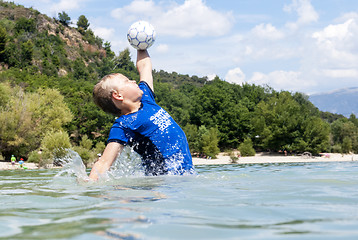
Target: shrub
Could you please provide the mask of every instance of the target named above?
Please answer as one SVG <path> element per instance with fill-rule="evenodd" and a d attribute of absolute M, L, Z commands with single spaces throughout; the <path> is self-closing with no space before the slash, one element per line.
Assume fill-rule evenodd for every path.
<path fill-rule="evenodd" d="M 201 139 L 199 144 L 200 144 L 201 153 L 205 154 L 207 156 L 212 158 L 216 158 L 216 155 L 221 151 L 218 147 L 219 137 L 219 133 L 218 129 L 213 127 L 209 129 L 207 129 L 204 125 L 200 127 L 199 128 L 199 135 L 200 139 Z"/>
<path fill-rule="evenodd" d="M 80 156 L 83 162 L 86 166 L 90 163 L 93 158 L 93 153 L 89 150 L 83 147 L 79 146 L 75 146 L 74 148 L 73 146 L 73 150 L 77 152 Z"/>
<path fill-rule="evenodd" d="M 237 163 L 239 159 L 238 155 L 235 154 L 235 152 L 231 151 L 227 153 L 229 154 L 228 155 L 230 158 L 231 163 Z"/>
<path fill-rule="evenodd" d="M 95 146 L 94 151 L 96 154 L 100 153 L 102 154 L 106 146 L 105 145 L 103 142 L 97 142 Z"/>
<path fill-rule="evenodd" d="M 40 163 L 41 159 L 41 152 L 40 154 L 38 150 L 33 150 L 35 151 L 32 151 L 29 155 L 27 162 L 36 163 Z"/>
<path fill-rule="evenodd" d="M 66 156 L 66 155 L 68 151 L 71 147 L 71 145 L 69 137 L 67 133 L 63 131 L 59 131 L 55 132 L 54 131 L 50 131 L 45 134 L 45 136 L 41 143 L 41 148 L 43 149 L 42 158 L 47 163 L 45 164 L 49 164 L 52 162 L 55 164 L 60 164 L 58 160 Z"/>
<path fill-rule="evenodd" d="M 244 142 L 241 143 L 239 147 L 239 150 L 242 156 L 254 156 L 256 153 L 253 147 L 253 144 L 251 139 L 250 138 L 246 138 L 244 141 Z"/>
<path fill-rule="evenodd" d="M 333 153 L 342 153 L 342 148 L 340 144 L 336 144 L 332 146 L 331 151 Z"/>
<path fill-rule="evenodd" d="M 28 19 L 24 17 L 20 17 L 16 22 L 15 26 L 15 30 L 18 34 L 19 33 L 22 31 L 33 33 L 36 32 L 37 28 L 36 27 L 36 23 L 35 19 L 32 18 Z"/>

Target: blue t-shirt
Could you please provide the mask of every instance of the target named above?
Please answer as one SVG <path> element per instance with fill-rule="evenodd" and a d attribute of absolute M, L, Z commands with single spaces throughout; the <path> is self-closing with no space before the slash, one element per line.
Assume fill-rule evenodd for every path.
<path fill-rule="evenodd" d="M 146 175 L 176 174 L 193 173 L 194 169 L 188 143 L 184 132 L 168 113 L 155 102 L 154 94 L 146 82 L 140 82 L 139 87 L 143 92 L 140 109 L 136 112 L 118 117 L 114 123 L 110 131 L 108 142 L 117 142 L 121 144 L 131 146 L 135 151 L 141 155 L 144 168 Z"/>

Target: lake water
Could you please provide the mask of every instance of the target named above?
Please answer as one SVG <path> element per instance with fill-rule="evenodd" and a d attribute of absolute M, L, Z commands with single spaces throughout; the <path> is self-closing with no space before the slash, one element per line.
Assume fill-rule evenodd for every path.
<path fill-rule="evenodd" d="M 339 162 L 335 163 L 266 164 L 197 166 L 197 176 L 166 176 L 154 177 L 132 176 L 115 176 L 99 183 L 78 183 L 72 174 L 64 173 L 61 169 L 0 171 L 0 239 L 126 239 L 130 240 L 135 239 L 358 239 L 358 162 Z"/>

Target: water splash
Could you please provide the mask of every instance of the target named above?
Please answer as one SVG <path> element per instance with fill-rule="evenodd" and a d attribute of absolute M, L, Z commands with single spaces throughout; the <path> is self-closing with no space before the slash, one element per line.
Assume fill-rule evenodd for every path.
<path fill-rule="evenodd" d="M 134 149 L 126 145 L 121 153 L 114 162 L 110 168 L 106 173 L 99 175 L 99 178 L 97 182 L 113 182 L 113 180 L 117 180 L 125 178 L 140 178 L 146 176 L 142 162 L 141 156 L 133 150 Z M 79 154 L 73 150 L 69 149 L 68 148 L 66 156 L 60 159 L 55 159 L 63 166 L 59 173 L 56 174 L 55 178 L 66 177 L 67 179 L 74 178 L 80 183 L 92 182 L 87 174 L 85 166 Z M 181 156 L 173 156 L 173 158 L 169 159 L 166 163 L 168 167 L 168 175 L 190 175 L 195 173 L 195 169 L 188 170 L 182 169 L 180 159 L 184 158 Z"/>
<path fill-rule="evenodd" d="M 76 152 L 68 148 L 66 156 L 58 160 L 61 164 L 63 166 L 61 170 L 55 177 L 66 176 L 74 176 L 79 180 L 87 181 L 90 179 L 89 178 L 86 172 L 86 168 L 79 154 Z"/>
<path fill-rule="evenodd" d="M 141 156 L 137 153 L 130 147 L 126 146 L 122 151 L 120 155 L 113 164 L 108 173 L 109 176 L 115 179 L 125 177 L 141 177 L 145 175 L 144 170 L 142 164 Z"/>
<path fill-rule="evenodd" d="M 110 169 L 106 173 L 99 176 L 99 182 L 104 182 L 125 177 L 140 177 L 144 176 L 144 172 L 141 163 L 141 159 L 140 155 L 136 153 L 133 149 L 129 147 L 125 147 L 122 152 L 117 158 L 114 162 Z M 64 177 L 75 177 L 78 182 L 89 182 L 90 180 L 87 174 L 85 166 L 79 154 L 73 150 L 68 149 L 65 157 L 55 160 L 63 166 L 60 172 L 56 174 L 55 178 Z"/>

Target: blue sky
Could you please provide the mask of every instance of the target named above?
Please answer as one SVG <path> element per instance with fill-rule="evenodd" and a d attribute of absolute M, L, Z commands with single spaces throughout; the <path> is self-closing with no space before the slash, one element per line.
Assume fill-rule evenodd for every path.
<path fill-rule="evenodd" d="M 358 87 L 358 0 L 352 0 L 185 0 L 173 0 L 167 1 L 147 0 L 15 0 L 15 3 L 34 8 L 51 17 L 57 17 L 59 12 L 65 11 L 75 24 L 80 15 L 85 15 L 89 21 L 90 27 L 98 36 L 111 43 L 116 54 L 128 47 L 131 49 L 132 59 L 135 60 L 135 51 L 129 45 L 126 39 L 127 28 L 137 20 L 148 20 L 157 31 L 157 40 L 149 50 L 152 60 L 154 69 L 212 78 L 216 76 L 228 82 L 239 84 L 245 82 L 258 85 L 266 84 L 277 90 L 299 91 L 307 94 L 325 92 L 348 87 Z"/>

